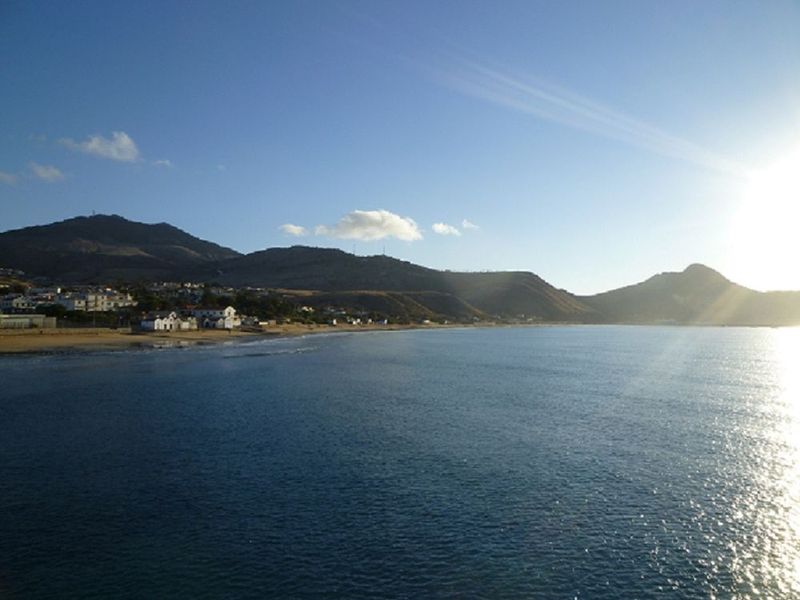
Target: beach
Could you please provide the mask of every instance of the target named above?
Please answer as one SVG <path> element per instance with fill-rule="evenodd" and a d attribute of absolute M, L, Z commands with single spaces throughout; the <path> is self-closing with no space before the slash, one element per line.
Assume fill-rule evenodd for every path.
<path fill-rule="evenodd" d="M 251 339 L 327 333 L 449 327 L 449 325 L 430 324 L 422 325 L 351 325 L 295 324 L 280 325 L 256 331 L 206 329 L 191 331 L 167 332 L 142 332 L 125 329 L 111 329 L 101 328 L 0 330 L 0 354 L 63 352 L 85 352 L 142 348 L 176 347 L 206 344 L 214 344 Z"/>

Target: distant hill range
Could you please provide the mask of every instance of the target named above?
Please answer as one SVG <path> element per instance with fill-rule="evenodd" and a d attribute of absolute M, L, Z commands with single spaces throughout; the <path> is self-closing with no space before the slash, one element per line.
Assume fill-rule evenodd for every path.
<path fill-rule="evenodd" d="M 578 297 L 582 302 L 595 310 L 606 322 L 619 323 L 666 323 L 712 325 L 770 325 L 775 326 L 800 324 L 800 292 L 758 292 L 733 283 L 717 272 L 702 264 L 692 264 L 682 272 L 669 272 L 656 275 L 643 282 L 592 296 Z"/>
<path fill-rule="evenodd" d="M 495 318 L 533 320 L 548 322 L 784 325 L 800 323 L 800 292 L 761 293 L 736 285 L 708 267 L 694 264 L 681 273 L 663 273 L 638 284 L 592 296 L 579 297 L 555 287 L 530 272 L 465 273 L 434 270 L 386 256 L 359 257 L 336 249 L 304 247 L 274 248 L 243 255 L 235 251 L 195 237 L 169 224 L 140 224 L 115 215 L 98 215 L 0 233 L 0 267 L 19 269 L 30 275 L 64 283 L 99 283 L 173 280 L 212 281 L 236 287 L 248 286 L 290 290 L 298 302 L 314 306 L 330 305 L 408 317 L 449 318 L 461 320 Z"/>
<path fill-rule="evenodd" d="M 532 273 L 522 272 L 460 273 L 434 270 L 386 256 L 359 257 L 339 250 L 296 246 L 288 248 L 272 248 L 216 264 L 216 273 L 207 273 L 199 279 L 213 279 L 225 284 L 322 291 L 326 300 L 343 305 L 369 305 L 374 311 L 383 306 L 390 307 L 395 301 L 416 303 L 432 309 L 432 313 L 462 318 L 472 316 L 479 318 L 494 316 L 564 321 L 586 320 L 592 310 L 565 291 L 559 290 Z"/>

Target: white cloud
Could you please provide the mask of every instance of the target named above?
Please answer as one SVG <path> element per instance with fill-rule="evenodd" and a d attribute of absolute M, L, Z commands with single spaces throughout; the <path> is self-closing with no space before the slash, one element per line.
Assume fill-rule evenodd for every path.
<path fill-rule="evenodd" d="M 438 234 L 448 236 L 448 235 L 457 236 L 461 236 L 461 232 L 455 227 L 451 225 L 444 223 L 434 223 L 432 227 L 433 231 Z"/>
<path fill-rule="evenodd" d="M 37 178 L 50 182 L 60 181 L 64 179 L 64 175 L 57 167 L 49 165 L 41 165 L 31 161 L 29 164 L 31 170 Z"/>
<path fill-rule="evenodd" d="M 11 185 L 15 184 L 17 180 L 17 176 L 11 173 L 0 171 L 0 182 L 5 183 Z"/>
<path fill-rule="evenodd" d="M 462 219 L 462 228 L 466 230 L 475 230 L 480 228 L 479 226 L 466 219 Z"/>
<path fill-rule="evenodd" d="M 170 168 L 174 166 L 172 162 L 168 159 L 159 159 L 154 161 L 151 163 L 155 166 Z"/>
<path fill-rule="evenodd" d="M 305 227 L 288 223 L 280 226 L 280 230 L 289 235 L 300 237 L 309 234 Z"/>
<path fill-rule="evenodd" d="M 134 162 L 140 159 L 140 153 L 135 143 L 127 133 L 119 131 L 113 131 L 110 139 L 97 135 L 90 136 L 86 141 L 78 142 L 69 138 L 61 139 L 60 142 L 68 148 L 103 158 L 126 162 Z"/>
<path fill-rule="evenodd" d="M 405 241 L 411 241 L 423 239 L 421 232 L 415 221 L 410 218 L 401 216 L 385 210 L 373 210 L 369 211 L 355 210 L 343 216 L 339 222 L 332 226 L 319 225 L 315 229 L 315 234 L 344 239 L 352 239 L 366 241 L 377 240 L 392 237 Z"/>

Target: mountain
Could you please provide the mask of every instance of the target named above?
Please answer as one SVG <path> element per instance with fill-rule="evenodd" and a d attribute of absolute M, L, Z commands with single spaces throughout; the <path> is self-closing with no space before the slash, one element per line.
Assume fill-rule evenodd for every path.
<path fill-rule="evenodd" d="M 403 299 L 427 306 L 433 303 L 439 306 L 432 314 L 452 316 L 470 314 L 476 317 L 496 316 L 561 321 L 578 321 L 591 320 L 593 311 L 567 292 L 559 290 L 532 273 L 522 272 L 461 273 L 435 270 L 385 256 L 360 257 L 335 249 L 295 246 L 288 248 L 273 248 L 228 260 L 214 265 L 212 271 L 198 271 L 195 278 L 215 281 L 232 286 L 254 286 L 275 288 L 309 290 L 340 294 L 354 290 L 388 292 L 405 295 Z M 428 294 L 423 300 L 418 294 Z"/>
<path fill-rule="evenodd" d="M 238 252 L 195 237 L 169 224 L 147 224 L 130 221 L 116 215 L 98 215 L 87 217 L 78 217 L 47 225 L 31 227 L 0 233 L 0 267 L 8 267 L 22 270 L 31 275 L 50 278 L 67 283 L 109 282 L 115 280 L 162 279 L 175 277 L 185 270 L 239 256 Z"/>
<path fill-rule="evenodd" d="M 307 247 L 275 248 L 245 255 L 197 238 L 166 223 L 152 225 L 129 221 L 117 215 L 100 215 L 89 217 L 79 217 L 48 225 L 25 228 L 0 234 L 0 267 L 19 269 L 34 277 L 45 277 L 61 283 L 101 283 L 117 281 L 178 280 L 214 281 L 233 286 L 249 286 L 314 291 L 301 297 L 309 305 L 332 305 L 411 318 L 450 318 L 464 320 L 500 317 L 555 321 L 584 321 L 594 319 L 593 311 L 570 294 L 555 288 L 534 274 L 525 272 L 455 273 L 431 269 L 385 256 L 359 257 L 339 250 Z"/>
<path fill-rule="evenodd" d="M 693 264 L 681 272 L 669 272 L 656 275 L 643 282 L 592 296 L 579 297 L 580 301 L 593 308 L 606 322 L 625 323 L 647 323 L 670 322 L 682 324 L 735 325 L 771 325 L 775 326 L 800 324 L 800 292 L 757 292 L 732 282 L 716 271 L 703 265 Z"/>
<path fill-rule="evenodd" d="M 707 266 L 693 264 L 683 271 L 658 274 L 643 282 L 592 296 L 578 297 L 555 287 L 531 272 L 488 272 L 482 273 L 439 271 L 386 256 L 359 257 L 339 250 L 301 246 L 268 249 L 246 255 L 195 237 L 169 224 L 140 224 L 115 215 L 98 215 L 0 233 L 0 268 L 25 270 L 26 277 L 44 277 L 60 283 L 106 283 L 121 281 L 188 280 L 219 283 L 237 287 L 251 286 L 286 290 L 293 301 L 313 306 L 332 306 L 408 318 L 443 318 L 463 320 L 499 318 L 557 322 L 710 324 L 717 325 L 800 325 L 800 292 L 758 292 L 734 283 Z"/>

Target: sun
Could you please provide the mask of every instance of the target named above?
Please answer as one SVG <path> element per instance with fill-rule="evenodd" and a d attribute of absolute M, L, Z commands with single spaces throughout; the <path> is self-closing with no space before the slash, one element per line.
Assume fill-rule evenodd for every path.
<path fill-rule="evenodd" d="M 734 218 L 731 234 L 731 244 L 732 250 L 730 274 L 735 281 L 759 290 L 800 290 L 800 145 L 791 152 L 769 166 L 751 171 L 747 179 L 741 207 Z"/>

